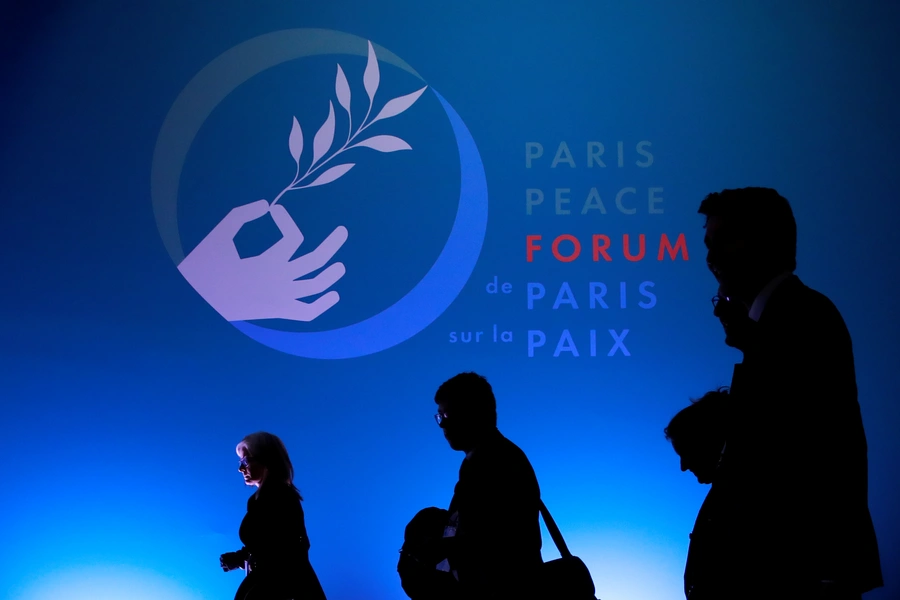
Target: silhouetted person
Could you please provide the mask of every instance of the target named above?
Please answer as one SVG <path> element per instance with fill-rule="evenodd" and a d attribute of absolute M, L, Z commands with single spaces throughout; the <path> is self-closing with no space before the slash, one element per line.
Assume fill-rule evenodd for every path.
<path fill-rule="evenodd" d="M 449 508 L 450 517 L 444 535 L 448 569 L 459 581 L 460 598 L 505 599 L 530 596 L 542 563 L 539 514 L 540 492 L 533 468 L 522 450 L 503 436 L 497 428 L 496 402 L 491 386 L 484 377 L 474 373 L 461 373 L 442 384 L 434 397 L 439 410 L 435 417 L 452 449 L 466 453 Z"/>
<path fill-rule="evenodd" d="M 450 573 L 436 569 L 438 564 L 446 558 L 443 545 L 443 536 L 449 517 L 448 510 L 434 507 L 429 507 L 419 511 L 405 528 L 403 545 L 401 549 L 397 568 L 403 590 L 411 600 L 452 600 L 458 589 L 458 584 Z"/>
<path fill-rule="evenodd" d="M 717 485 L 722 493 L 716 509 L 724 523 L 728 545 L 723 577 L 733 588 L 730 597 L 859 598 L 862 593 L 883 585 L 877 542 L 868 508 L 867 445 L 859 408 L 851 339 L 840 313 L 828 298 L 806 286 L 796 276 L 796 225 L 790 204 L 773 189 L 746 188 L 707 195 L 698 211 L 706 217 L 707 263 L 726 295 L 744 304 L 756 325 L 744 351 L 743 363 L 736 365 L 731 390 L 734 413 Z"/>
<path fill-rule="evenodd" d="M 727 414 L 729 398 L 727 390 L 723 388 L 708 393 L 676 414 L 664 431 L 666 437 L 679 457 L 682 471 L 692 471 L 700 484 L 713 484 L 698 513 L 690 538 L 690 544 L 684 572 L 684 589 L 686 598 L 693 600 L 716 599 L 721 598 L 722 584 L 720 580 L 723 570 L 719 561 L 724 557 L 719 520 L 716 513 L 719 490 L 715 480 L 726 442 Z"/>
<path fill-rule="evenodd" d="M 277 436 L 263 431 L 246 436 L 237 446 L 236 451 L 240 458 L 239 469 L 246 485 L 258 487 L 248 501 L 246 514 L 240 526 L 239 535 L 244 546 L 240 551 L 223 554 L 220 558 L 220 564 L 225 571 L 249 566 L 249 571 L 235 595 L 235 600 L 325 600 L 325 595 L 308 557 L 309 546 L 300 494 L 293 482 L 293 468 L 284 444 Z"/>

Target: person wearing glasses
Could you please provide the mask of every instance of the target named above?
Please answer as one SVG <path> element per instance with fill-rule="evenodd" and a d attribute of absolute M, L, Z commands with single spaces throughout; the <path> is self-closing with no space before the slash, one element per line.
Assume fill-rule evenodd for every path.
<path fill-rule="evenodd" d="M 246 485 L 257 487 L 256 491 L 248 500 L 246 514 L 240 526 L 239 535 L 244 546 L 238 551 L 221 554 L 220 564 L 224 571 L 246 569 L 245 577 L 235 596 L 235 600 L 325 600 L 325 595 L 308 557 L 310 545 L 306 530 L 301 495 L 293 483 L 293 466 L 282 440 L 272 433 L 258 432 L 247 436 L 237 444 L 236 451 L 239 459 L 239 470 Z"/>
<path fill-rule="evenodd" d="M 451 449 L 465 453 L 448 511 L 449 517 L 442 540 L 445 559 L 438 569 L 450 572 L 458 583 L 458 598 L 498 599 L 529 597 L 535 588 L 535 578 L 542 564 L 539 512 L 540 492 L 536 475 L 525 453 L 498 431 L 496 402 L 491 385 L 483 376 L 469 372 L 456 375 L 441 385 L 433 398 L 438 407 L 435 419 Z"/>
<path fill-rule="evenodd" d="M 883 586 L 878 546 L 868 506 L 867 444 L 859 405 L 851 336 L 839 311 L 827 297 L 807 286 L 796 275 L 797 225 L 789 202 L 774 189 L 752 187 L 711 193 L 701 203 L 698 212 L 704 216 L 708 266 L 725 295 L 743 305 L 754 324 L 752 335 L 742 342 L 743 360 L 736 368 L 730 388 L 732 420 L 716 484 L 728 491 L 717 500 L 717 511 L 728 533 L 723 578 L 735 593 L 721 597 L 769 597 L 859 600 L 864 592 Z"/>

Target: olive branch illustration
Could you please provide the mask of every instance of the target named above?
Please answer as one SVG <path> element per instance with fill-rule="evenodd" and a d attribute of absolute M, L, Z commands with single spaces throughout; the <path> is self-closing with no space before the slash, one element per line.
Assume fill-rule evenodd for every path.
<path fill-rule="evenodd" d="M 329 100 L 329 112 L 325 121 L 314 136 L 312 161 L 305 173 L 301 176 L 300 160 L 304 147 L 304 140 L 302 130 L 295 116 L 289 138 L 289 150 L 297 166 L 293 181 L 276 196 L 271 205 L 275 205 L 285 193 L 331 183 L 344 175 L 354 167 L 355 163 L 337 164 L 320 173 L 322 168 L 344 152 L 356 148 L 368 148 L 384 153 L 412 149 L 409 144 L 400 138 L 389 135 L 376 135 L 356 141 L 359 136 L 376 122 L 399 115 L 412 106 L 425 90 L 427 86 L 409 94 L 389 100 L 370 121 L 375 96 L 380 80 L 378 61 L 371 42 L 369 42 L 367 64 L 362 78 L 369 103 L 365 118 L 354 132 L 350 108 L 351 92 L 347 79 L 340 65 L 337 66 L 335 89 L 338 102 L 347 114 L 349 121 L 346 141 L 331 156 L 326 156 L 335 144 L 335 115 L 333 102 Z M 318 172 L 318 176 L 307 183 Z"/>

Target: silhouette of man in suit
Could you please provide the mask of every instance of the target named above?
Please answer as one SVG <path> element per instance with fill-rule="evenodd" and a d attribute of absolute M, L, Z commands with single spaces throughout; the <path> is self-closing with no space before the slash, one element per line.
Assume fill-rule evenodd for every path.
<path fill-rule="evenodd" d="M 524 452 L 501 434 L 497 427 L 496 401 L 491 386 L 484 377 L 470 372 L 457 375 L 441 385 L 434 398 L 438 411 L 435 418 L 451 448 L 465 453 L 449 509 L 449 518 L 443 538 L 447 561 L 442 567 L 451 572 L 458 581 L 460 598 L 497 599 L 526 597 L 534 590 L 535 580 L 542 564 L 539 514 L 540 492 L 534 471 Z"/>
<path fill-rule="evenodd" d="M 670 441 L 680 460 L 682 471 L 692 471 L 699 483 L 712 485 L 699 511 L 691 534 L 684 575 L 684 585 L 685 597 L 691 600 L 716 599 L 721 588 L 720 578 L 722 570 L 718 562 L 722 559 L 719 523 L 716 513 L 719 488 L 716 484 L 716 474 L 725 448 L 728 404 L 729 400 L 726 388 L 710 392 L 677 413 L 664 430 L 666 439 Z"/>
<path fill-rule="evenodd" d="M 796 223 L 789 203 L 772 188 L 745 188 L 708 194 L 697 211 L 706 217 L 707 264 L 719 283 L 720 293 L 743 304 L 754 325 L 742 341 L 744 360 L 736 366 L 731 388 L 732 418 L 717 484 L 721 493 L 716 506 L 727 548 L 721 577 L 732 588 L 723 598 L 765 597 L 850 599 L 883 585 L 878 547 L 868 507 L 867 445 L 859 407 L 851 338 L 839 311 L 827 297 L 803 284 L 796 275 Z"/>

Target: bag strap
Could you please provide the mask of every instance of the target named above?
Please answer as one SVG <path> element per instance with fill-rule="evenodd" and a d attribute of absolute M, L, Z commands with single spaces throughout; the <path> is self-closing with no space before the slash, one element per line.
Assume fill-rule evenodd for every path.
<path fill-rule="evenodd" d="M 548 510 L 542 500 L 540 500 L 540 513 L 546 525 L 551 537 L 559 552 L 562 558 L 571 558 L 572 556 L 560 531 Z"/>

